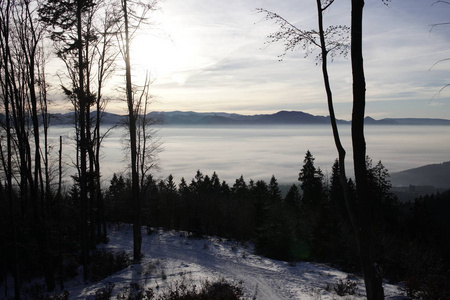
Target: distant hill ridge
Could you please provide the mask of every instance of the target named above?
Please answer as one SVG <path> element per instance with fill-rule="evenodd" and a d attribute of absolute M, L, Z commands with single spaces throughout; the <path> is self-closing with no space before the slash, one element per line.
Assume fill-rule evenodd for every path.
<path fill-rule="evenodd" d="M 319 116 L 299 111 L 283 111 L 285 110 L 270 114 L 245 115 L 232 113 L 216 112 L 210 112 L 202 113 L 190 111 L 152 112 L 148 116 L 161 120 L 162 125 L 271 125 L 320 124 L 330 124 L 329 116 Z M 365 119 L 366 124 L 375 125 L 450 125 L 450 120 L 444 119 L 420 118 L 388 118 L 376 120 L 368 116 Z M 73 124 L 74 113 L 71 112 L 63 114 L 52 114 L 52 119 L 51 123 L 54 125 L 60 125 Z M 126 116 L 105 112 L 104 111 L 102 119 L 104 124 L 117 124 L 126 119 Z M 350 121 L 342 120 L 338 120 L 338 124 L 350 124 Z M 0 115 L 0 121 L 4 119 L 4 115 Z M 92 112 L 92 116 L 95 117 L 95 112 Z"/>
<path fill-rule="evenodd" d="M 439 188 L 450 189 L 450 161 L 442 163 L 427 165 L 403 171 L 390 174 L 390 179 L 394 187 L 395 186 L 407 186 L 411 185 L 422 186 L 433 186 Z"/>

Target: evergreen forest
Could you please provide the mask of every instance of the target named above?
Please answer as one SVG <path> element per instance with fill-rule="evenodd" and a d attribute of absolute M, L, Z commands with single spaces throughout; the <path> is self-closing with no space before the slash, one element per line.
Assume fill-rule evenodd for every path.
<path fill-rule="evenodd" d="M 303 164 L 299 169 L 299 184 L 293 184 L 283 197 L 274 175 L 268 183 L 262 180 L 246 182 L 241 175 L 232 185 L 220 180 L 217 174 L 205 175 L 198 171 L 189 183 L 184 178 L 178 183 L 174 182 L 172 174 L 164 180 L 154 180 L 151 175 L 146 177 L 142 190 L 142 221 L 149 235 L 157 228 L 187 231 L 194 239 L 206 236 L 216 236 L 241 242 L 254 242 L 257 253 L 267 257 L 294 263 L 298 261 L 310 261 L 326 263 L 350 273 L 360 273 L 355 244 L 339 181 L 339 169 L 337 161 L 333 166 L 330 179 L 326 180 L 320 168 L 315 168 L 313 155 L 307 150 Z M 371 192 L 375 194 L 377 201 L 372 207 L 376 221 L 376 251 L 383 277 L 393 283 L 404 283 L 405 292 L 410 296 L 425 299 L 444 299 L 449 292 L 448 287 L 450 259 L 450 222 L 446 213 L 450 200 L 450 191 L 418 198 L 414 202 L 400 203 L 390 189 L 389 174 L 381 162 L 374 164 L 367 158 Z M 16 272 L 24 283 L 47 273 L 52 274 L 53 285 L 46 285 L 49 289 L 56 286 L 64 287 L 64 281 L 76 275 L 81 263 L 81 211 L 79 193 L 79 184 L 75 183 L 70 190 L 59 198 L 52 198 L 43 209 L 45 219 L 42 225 L 47 233 L 47 261 L 41 260 L 42 254 L 35 232 L 37 226 L 26 213 L 32 209 L 20 201 L 20 194 L 14 193 L 13 210 L 12 214 L 2 185 L 1 200 L 2 223 L 0 229 L 2 241 L 1 284 L 6 284 L 7 278 Z M 86 277 L 87 281 L 102 279 L 96 262 L 102 254 L 95 251 L 97 243 L 108 243 L 108 237 L 102 234 L 107 227 L 131 223 L 133 218 L 130 201 L 132 187 L 130 178 L 114 174 L 109 186 L 103 193 L 104 205 L 102 210 L 94 203 L 88 207 L 88 239 L 90 254 Z M 111 257 L 107 260 L 113 265 L 125 265 L 130 258 L 123 252 L 116 257 Z M 14 232 L 10 230 L 12 217 L 17 227 Z"/>

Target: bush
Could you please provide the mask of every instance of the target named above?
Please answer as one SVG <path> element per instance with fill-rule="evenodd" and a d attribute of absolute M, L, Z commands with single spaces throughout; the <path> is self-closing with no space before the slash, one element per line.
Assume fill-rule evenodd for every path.
<path fill-rule="evenodd" d="M 354 295 L 356 293 L 356 289 L 357 283 L 348 279 L 348 280 L 344 282 L 342 279 L 339 279 L 336 283 L 334 287 L 335 292 L 340 296 L 350 295 Z"/>
<path fill-rule="evenodd" d="M 158 232 L 158 230 L 153 227 L 149 226 L 146 226 L 146 229 L 147 235 L 151 235 Z"/>
<path fill-rule="evenodd" d="M 94 298 L 96 300 L 109 300 L 111 297 L 111 295 L 115 285 L 109 282 L 105 285 L 106 286 L 95 291 Z"/>
<path fill-rule="evenodd" d="M 187 284 L 184 279 L 182 281 L 178 281 L 172 286 L 158 297 L 157 300 L 212 300 L 210 299 L 219 300 L 238 300 L 243 299 L 243 295 L 242 282 L 238 283 L 232 283 L 228 282 L 223 279 L 212 283 L 207 281 L 200 287 L 194 284 Z M 149 298 L 141 298 L 144 299 L 151 299 Z M 256 300 L 256 297 L 252 298 Z"/>
<path fill-rule="evenodd" d="M 442 299 L 450 299 L 450 289 L 448 285 L 448 277 L 441 274 L 427 274 L 421 277 L 409 277 L 405 279 L 403 289 L 407 296 L 413 299 L 431 300 Z"/>
<path fill-rule="evenodd" d="M 29 297 L 30 299 L 41 300 L 68 300 L 69 298 L 69 292 L 66 290 L 62 291 L 59 293 L 49 293 L 45 292 L 45 286 L 40 284 L 34 284 L 32 285 L 26 289 L 26 293 Z"/>
<path fill-rule="evenodd" d="M 243 295 L 243 290 L 241 285 L 242 283 L 237 284 L 233 284 L 229 283 L 222 279 L 221 281 L 210 284 L 211 283 L 206 283 L 205 288 L 204 286 L 203 293 L 205 294 L 203 299 L 209 299 L 230 300 L 236 300 L 240 299 Z"/>
<path fill-rule="evenodd" d="M 154 293 L 153 289 L 149 288 L 146 289 L 140 286 L 139 283 L 133 282 L 131 282 L 130 285 L 123 288 L 117 297 L 118 300 L 149 300 L 154 299 Z"/>
<path fill-rule="evenodd" d="M 66 290 L 65 290 L 60 293 L 48 295 L 40 299 L 47 300 L 67 300 L 69 299 L 69 295 L 70 293 Z"/>
<path fill-rule="evenodd" d="M 89 269 L 88 278 L 93 281 L 99 281 L 109 276 L 114 273 L 124 269 L 130 265 L 131 261 L 129 254 L 124 251 L 122 251 L 115 253 L 113 251 L 109 251 L 103 249 L 97 250 L 92 253 L 91 258 L 92 262 Z"/>

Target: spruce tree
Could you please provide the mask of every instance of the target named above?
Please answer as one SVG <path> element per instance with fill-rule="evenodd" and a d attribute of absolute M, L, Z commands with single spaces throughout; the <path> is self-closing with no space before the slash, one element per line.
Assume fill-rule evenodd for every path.
<path fill-rule="evenodd" d="M 285 205 L 296 210 L 300 207 L 300 203 L 301 199 L 300 192 L 296 184 L 293 184 L 289 189 L 285 197 L 284 201 Z"/>
<path fill-rule="evenodd" d="M 301 181 L 301 188 L 303 192 L 301 204 L 301 237 L 307 241 L 311 247 L 312 252 L 311 254 L 317 259 L 318 259 L 326 255 L 326 247 L 325 242 L 328 236 L 325 229 L 328 219 L 325 193 L 323 181 L 323 175 L 322 171 L 314 166 L 314 161 L 315 159 L 309 150 L 305 154 L 304 164 L 299 175 L 299 181 Z"/>
<path fill-rule="evenodd" d="M 279 188 L 278 183 L 274 175 L 272 175 L 269 185 L 270 196 L 270 200 L 271 204 L 280 204 L 280 203 L 282 199 L 281 192 Z"/>
<path fill-rule="evenodd" d="M 314 166 L 314 161 L 315 159 L 309 150 L 307 150 L 304 160 L 304 164 L 299 174 L 299 178 L 298 179 L 301 183 L 301 188 L 303 193 L 302 200 L 303 205 L 308 206 L 306 207 L 320 205 L 323 199 L 324 195 L 323 175 L 322 171 Z"/>

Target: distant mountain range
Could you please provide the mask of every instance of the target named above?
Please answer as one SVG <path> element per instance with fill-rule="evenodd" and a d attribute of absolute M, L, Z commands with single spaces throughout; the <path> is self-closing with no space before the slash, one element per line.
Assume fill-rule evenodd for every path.
<path fill-rule="evenodd" d="M 330 124 L 329 117 L 313 115 L 299 111 L 282 111 L 272 114 L 247 115 L 227 113 L 214 113 L 216 112 L 206 113 L 173 111 L 171 112 L 150 112 L 149 116 L 159 120 L 161 124 L 166 125 L 272 125 L 319 124 Z M 372 125 L 450 125 L 450 120 L 444 119 L 418 118 L 388 118 L 377 120 L 370 117 L 366 117 L 365 122 Z M 67 113 L 65 114 L 52 114 L 53 119 L 52 124 L 55 125 L 73 124 L 74 113 Z M 125 116 L 109 113 L 103 113 L 103 124 L 117 124 L 124 120 Z M 350 121 L 342 120 L 338 120 L 338 124 L 350 124 Z"/>

